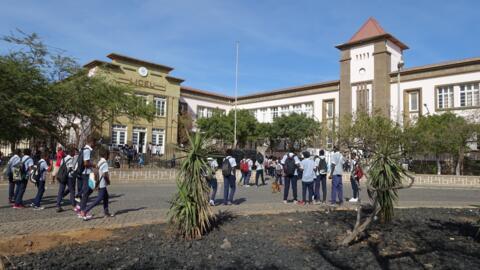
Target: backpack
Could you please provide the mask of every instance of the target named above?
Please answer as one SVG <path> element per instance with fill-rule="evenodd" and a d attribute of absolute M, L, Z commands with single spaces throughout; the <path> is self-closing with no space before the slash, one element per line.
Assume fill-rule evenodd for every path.
<path fill-rule="evenodd" d="M 39 182 L 41 177 L 45 170 L 46 169 L 40 169 L 40 165 L 41 163 L 39 160 L 39 164 L 38 162 L 37 166 L 34 166 L 32 172 L 30 176 L 30 181 L 35 184 Z M 45 162 L 47 161 L 43 161 L 41 162 Z"/>
<path fill-rule="evenodd" d="M 328 169 L 327 167 L 327 163 L 325 159 L 326 158 L 320 158 L 318 169 L 318 172 L 321 174 L 326 174 Z"/>
<path fill-rule="evenodd" d="M 288 176 L 294 176 L 296 168 L 296 166 L 295 161 L 293 157 L 289 157 L 286 159 L 285 166 L 285 175 Z"/>
<path fill-rule="evenodd" d="M 13 181 L 16 182 L 21 181 L 23 180 L 22 171 L 23 169 L 24 171 L 24 163 L 22 162 L 18 162 L 16 165 L 12 166 L 12 168 L 11 172 L 13 177 Z"/>
<path fill-rule="evenodd" d="M 82 148 L 80 152 L 79 153 L 78 157 L 76 161 L 76 166 L 73 168 L 75 168 L 73 172 L 74 178 L 78 177 L 79 176 L 83 173 L 84 169 L 83 154 L 85 148 Z"/>
<path fill-rule="evenodd" d="M 262 154 L 258 153 L 260 154 L 257 154 L 256 159 L 261 165 L 264 161 L 264 158 Z"/>
<path fill-rule="evenodd" d="M 231 157 L 229 156 L 225 158 L 222 163 L 222 175 L 225 177 L 230 176 L 232 172 L 232 167 L 229 160 Z"/>
<path fill-rule="evenodd" d="M 244 160 L 243 159 L 240 163 L 240 168 L 241 172 L 246 173 L 250 170 L 249 169 L 248 161 Z"/>
<path fill-rule="evenodd" d="M 62 163 L 58 170 L 56 177 L 60 183 L 64 184 L 67 183 L 68 179 L 68 176 L 70 171 L 68 167 L 67 168 L 67 163 L 71 158 L 66 161 L 65 162 L 65 158 L 63 158 L 62 161 Z"/>

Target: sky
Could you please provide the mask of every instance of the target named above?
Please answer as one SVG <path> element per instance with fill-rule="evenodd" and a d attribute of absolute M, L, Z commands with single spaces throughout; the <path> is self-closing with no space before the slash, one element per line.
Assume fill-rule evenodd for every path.
<path fill-rule="evenodd" d="M 404 54 L 405 67 L 409 67 L 480 56 L 480 1 L 409 0 L 386 1 L 380 0 L 349 1 L 345 0 L 328 1 L 318 0 L 238 0 L 102 1 L 87 0 L 77 1 L 37 1 L 1 0 L 0 5 L 0 35 L 6 35 L 18 29 L 28 33 L 36 32 L 47 45 L 65 50 L 67 54 L 75 58 L 83 65 L 95 59 L 110 61 L 105 55 L 114 52 L 173 67 L 171 75 L 185 79 L 183 85 L 233 96 L 235 85 L 235 43 L 239 42 L 238 94 L 242 95 L 313 83 L 339 79 L 339 51 L 334 46 L 346 42 L 370 16 L 376 18 L 384 29 L 410 47 Z M 5 53 L 12 48 L 8 44 L 0 41 L 0 53 Z"/>

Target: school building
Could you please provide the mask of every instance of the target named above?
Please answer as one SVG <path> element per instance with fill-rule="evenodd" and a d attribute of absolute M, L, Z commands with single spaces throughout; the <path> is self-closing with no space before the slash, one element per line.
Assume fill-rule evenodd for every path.
<path fill-rule="evenodd" d="M 340 74 L 338 80 L 310 84 L 241 96 L 237 97 L 237 108 L 250 110 L 259 122 L 271 122 L 276 117 L 294 112 L 303 113 L 321 122 L 330 130 L 334 130 L 341 116 L 362 111 L 367 112 L 380 111 L 395 121 L 405 124 L 423 115 L 452 111 L 462 116 L 475 118 L 480 116 L 480 57 L 452 61 L 408 68 L 403 67 L 403 52 L 410 48 L 393 35 L 385 31 L 374 18 L 369 18 L 359 30 L 346 42 L 336 46 L 339 51 Z M 181 85 L 184 80 L 168 75 L 174 68 L 117 54 L 110 54 L 111 63 L 95 60 L 84 66 L 93 72 L 100 67 L 110 68 L 118 82 L 134 85 L 138 94 L 154 104 L 157 110 L 157 118 L 151 124 L 144 121 L 131 122 L 127 119 L 120 118 L 107 128 L 104 135 L 109 138 L 113 144 L 137 144 L 143 150 L 150 142 L 161 145 L 165 154 L 169 155 L 168 145 L 175 146 L 177 139 L 178 111 L 188 110 L 194 119 L 211 116 L 214 109 L 219 109 L 228 112 L 234 108 L 234 97 L 214 92 Z M 323 147 L 330 148 L 333 144 L 333 138 L 328 135 L 322 140 Z"/>

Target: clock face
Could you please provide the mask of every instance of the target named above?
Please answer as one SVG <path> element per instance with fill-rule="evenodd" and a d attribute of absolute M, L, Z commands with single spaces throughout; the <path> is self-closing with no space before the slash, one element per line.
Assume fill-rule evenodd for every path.
<path fill-rule="evenodd" d="M 144 67 L 140 67 L 139 69 L 138 67 L 138 71 L 139 75 L 143 76 L 141 77 L 146 77 L 148 74 L 148 69 Z"/>
<path fill-rule="evenodd" d="M 359 70 L 359 74 L 362 75 L 364 75 L 366 71 L 365 68 L 360 68 Z"/>

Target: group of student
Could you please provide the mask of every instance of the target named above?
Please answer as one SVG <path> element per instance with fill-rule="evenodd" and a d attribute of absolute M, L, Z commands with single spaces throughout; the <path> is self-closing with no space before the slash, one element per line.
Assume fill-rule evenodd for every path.
<path fill-rule="evenodd" d="M 109 210 L 109 195 L 106 187 L 110 184 L 108 169 L 108 163 L 109 151 L 106 149 L 101 149 L 100 154 L 100 159 L 96 165 L 93 161 L 93 148 L 95 145 L 95 140 L 91 138 L 88 142 L 80 151 L 74 147 L 70 147 L 65 153 L 60 145 L 57 150 L 57 159 L 53 167 L 49 165 L 48 152 L 44 152 L 40 154 L 41 159 L 36 162 L 31 158 L 31 149 L 26 149 L 22 152 L 17 149 L 9 160 L 5 170 L 5 173 L 9 180 L 8 199 L 14 209 L 21 209 L 26 208 L 23 198 L 29 182 L 32 182 L 36 187 L 37 191 L 32 203 L 29 205 L 35 210 L 43 210 L 42 201 L 45 190 L 47 178 L 47 173 L 52 167 L 52 177 L 58 181 L 58 192 L 56 202 L 57 212 L 63 212 L 62 204 L 63 198 L 69 195 L 69 204 L 78 217 L 86 221 L 92 218 L 90 211 L 103 201 L 104 214 L 106 218 L 115 216 Z M 89 197 L 96 188 L 98 191 L 98 195 L 92 203 L 88 204 Z"/>
<path fill-rule="evenodd" d="M 352 152 L 350 158 L 345 158 L 338 148 L 334 147 L 328 163 L 327 161 L 324 150 L 320 150 L 319 155 L 312 156 L 307 150 L 299 156 L 292 152 L 286 153 L 280 160 L 273 157 L 268 158 L 263 162 L 262 158 L 257 157 L 255 161 L 247 157 L 242 159 L 237 167 L 237 161 L 232 155 L 232 149 L 226 150 L 226 157 L 222 160 L 221 168 L 224 181 L 224 193 L 223 204 L 228 205 L 233 204 L 233 200 L 236 189 L 236 170 L 239 169 L 241 174 L 240 182 L 247 188 L 250 184 L 250 178 L 254 170 L 256 173 L 255 180 L 256 187 L 260 186 L 258 180 L 261 178 L 263 186 L 265 184 L 264 175 L 264 169 L 269 175 L 274 177 L 276 183 L 283 187 L 283 202 L 286 203 L 292 202 L 301 205 L 327 203 L 327 179 L 331 179 L 331 192 L 330 203 L 332 206 L 342 204 L 344 199 L 343 194 L 343 177 L 344 171 L 350 172 L 350 180 L 353 192 L 352 197 L 348 202 L 358 202 L 360 181 L 364 174 L 359 162 L 358 156 Z M 211 188 L 211 192 L 209 200 L 211 205 L 215 205 L 215 198 L 218 184 L 214 173 L 207 177 L 208 184 Z M 218 162 L 212 158 L 208 158 L 207 161 L 213 173 L 219 168 Z M 298 200 L 297 187 L 298 180 L 301 180 L 302 186 L 302 200 Z M 289 200 L 290 188 L 292 191 L 292 200 Z"/>

